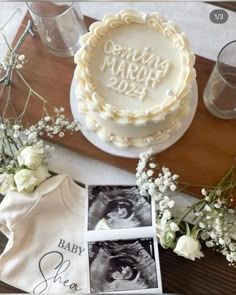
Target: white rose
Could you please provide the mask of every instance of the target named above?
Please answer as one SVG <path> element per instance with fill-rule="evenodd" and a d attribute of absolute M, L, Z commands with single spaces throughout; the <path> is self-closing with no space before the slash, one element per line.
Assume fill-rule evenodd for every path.
<path fill-rule="evenodd" d="M 43 165 L 40 165 L 35 171 L 34 169 L 34 174 L 38 181 L 38 185 L 39 184 L 49 177 L 51 176 L 48 171 L 48 170 L 47 166 Z"/>
<path fill-rule="evenodd" d="M 164 249 L 172 248 L 174 247 L 176 235 L 175 232 L 171 231 L 168 223 L 164 224 L 162 224 L 160 219 L 158 217 L 156 220 L 156 234 L 159 239 L 159 241 L 161 245 Z"/>
<path fill-rule="evenodd" d="M 161 225 L 161 222 L 159 218 L 157 218 L 156 223 L 156 234 L 159 239 L 159 241 L 161 245 L 164 249 L 167 249 L 168 248 L 165 243 L 165 231 L 164 233 L 163 229 Z"/>
<path fill-rule="evenodd" d="M 27 146 L 19 152 L 19 154 L 17 158 L 19 165 L 21 166 L 23 165 L 31 169 L 35 169 L 42 163 L 43 153 L 43 149 L 36 146 Z"/>
<path fill-rule="evenodd" d="M 4 195 L 9 191 L 13 191 L 17 189 L 16 188 L 14 180 L 14 175 L 12 174 L 7 174 L 5 173 L 1 175 L 0 180 L 0 193 Z"/>
<path fill-rule="evenodd" d="M 201 247 L 199 241 L 190 236 L 184 235 L 178 239 L 175 249 L 174 250 L 174 251 L 177 255 L 182 256 L 188 259 L 195 260 L 195 258 L 200 258 L 204 256 L 204 254 L 200 251 Z"/>
<path fill-rule="evenodd" d="M 21 169 L 14 175 L 14 179 L 17 187 L 17 191 L 20 192 L 25 191 L 29 193 L 33 192 L 33 191 L 39 183 L 38 184 L 38 179 L 36 178 L 33 170 L 25 169 Z"/>

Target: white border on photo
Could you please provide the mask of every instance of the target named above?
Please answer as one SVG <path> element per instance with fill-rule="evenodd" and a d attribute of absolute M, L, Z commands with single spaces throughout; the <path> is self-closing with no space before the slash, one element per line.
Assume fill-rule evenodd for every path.
<path fill-rule="evenodd" d="M 158 241 L 156 236 L 155 207 L 155 203 L 154 199 L 151 199 L 152 226 L 148 226 L 135 228 L 115 229 L 107 230 L 88 230 L 88 218 L 89 202 L 89 198 L 87 198 L 86 211 L 86 236 L 87 244 L 86 249 L 87 261 L 88 285 L 88 289 L 90 293 L 89 261 L 88 248 L 88 242 L 104 241 L 109 240 L 109 241 L 116 240 L 126 240 L 148 238 L 153 238 L 154 255 L 156 267 L 157 279 L 158 284 L 158 288 L 147 289 L 124 291 L 120 291 L 108 292 L 111 294 L 152 294 L 150 293 L 161 294 L 162 292 L 162 283 L 160 263 L 158 244 Z M 116 185 L 110 184 L 98 185 L 88 184 L 88 192 L 89 190 L 89 186 L 135 186 L 135 184 L 114 184 Z M 104 292 L 99 293 L 91 293 L 94 294 L 108 294 L 108 293 Z"/>
<path fill-rule="evenodd" d="M 128 236 L 131 238 L 137 238 L 141 235 L 140 234 L 144 237 L 148 237 L 151 235 L 155 234 L 155 203 L 150 197 L 151 211 L 152 221 L 152 225 L 148 226 L 143 226 L 126 228 L 116 229 L 96 230 L 90 230 L 88 229 L 89 223 L 88 219 L 89 207 L 89 197 L 87 201 L 86 212 L 86 226 L 88 238 L 89 241 L 106 240 L 110 239 L 111 240 L 117 239 L 117 236 Z M 115 185 L 109 184 L 111 185 L 88 185 L 88 194 L 89 192 L 90 187 L 110 187 L 136 187 L 136 185 L 134 184 L 126 185 L 128 184 Z"/>

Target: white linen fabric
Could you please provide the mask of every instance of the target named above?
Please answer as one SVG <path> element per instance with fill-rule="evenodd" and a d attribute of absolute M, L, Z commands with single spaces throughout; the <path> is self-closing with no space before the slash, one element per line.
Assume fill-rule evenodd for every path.
<path fill-rule="evenodd" d="M 49 179 L 39 186 L 33 194 L 20 194 L 16 192 L 12 192 L 7 194 L 0 205 L 0 230 L 7 236 L 8 240 L 6 247 L 0 257 L 0 280 L 13 286 L 28 292 L 40 294 L 45 293 L 65 293 L 80 292 L 85 293 L 87 290 L 87 277 L 86 266 L 87 262 L 85 234 L 85 212 L 87 190 L 80 187 L 68 176 L 64 175 L 59 175 Z"/>

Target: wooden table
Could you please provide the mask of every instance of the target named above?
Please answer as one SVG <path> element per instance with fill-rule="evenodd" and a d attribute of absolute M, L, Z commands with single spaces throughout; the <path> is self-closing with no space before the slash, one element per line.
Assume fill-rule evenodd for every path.
<path fill-rule="evenodd" d="M 180 175 L 184 181 L 192 183 L 205 183 L 211 185 L 216 183 L 235 161 L 236 151 L 236 138 L 235 134 L 236 126 L 236 120 L 220 120 L 209 114 L 204 105 L 202 99 L 203 90 L 214 64 L 213 61 L 197 56 L 196 60 L 197 80 L 199 91 L 199 100 L 196 114 L 190 128 L 182 138 L 173 146 L 157 156 L 159 163 L 167 166 L 174 172 Z M 205 258 L 194 262 L 181 258 L 169 251 L 160 248 L 161 267 L 164 292 L 196 294 L 233 294 L 236 289 L 236 269 L 229 267 L 222 256 L 208 249 L 204 249 Z M 69 100 L 69 92 L 75 66 L 72 58 L 64 59 L 51 55 L 42 44 L 38 36 L 34 37 L 28 36 L 21 48 L 21 52 L 25 54 L 27 59 L 27 64 L 22 71 L 25 78 L 36 91 L 49 100 L 56 106 L 64 106 L 67 116 L 71 115 Z M 91 144 L 80 134 L 68 135 L 62 139 L 54 138 L 55 142 L 87 156 L 95 158 L 134 173 L 138 160 L 112 156 L 103 152 Z M 16 97 L 13 102 L 17 110 L 22 109 L 22 100 L 27 94 L 18 77 L 14 76 L 11 95 Z M 27 120 L 31 122 L 37 120 L 40 106 L 34 99 L 30 104 Z M 20 292 L 14 288 L 0 282 L 0 292 L 9 293 Z M 16 40 L 24 29 L 29 16 L 27 15 L 22 24 L 16 37 Z M 95 20 L 86 17 L 87 26 Z M 0 247 L 3 249 L 5 242 L 1 237 Z"/>
<path fill-rule="evenodd" d="M 202 99 L 203 91 L 215 62 L 196 55 L 196 66 L 199 95 L 197 110 L 196 114 L 190 127 L 183 137 L 175 144 L 171 147 L 157 155 L 158 162 L 170 168 L 172 172 L 181 175 L 182 180 L 188 183 L 195 184 L 202 184 L 215 185 L 231 166 L 235 164 L 236 150 L 235 151 L 236 141 L 235 131 L 236 129 L 236 120 L 225 120 L 219 119 L 211 115 L 206 109 Z M 27 65 L 20 71 L 26 80 L 30 82 L 31 87 L 56 106 L 64 106 L 67 117 L 71 116 L 69 95 L 71 83 L 75 66 L 73 58 L 67 58 L 65 59 L 51 55 L 42 44 L 38 35 L 35 37 L 28 36 L 22 46 L 20 51 L 26 55 L 27 61 Z M 82 134 L 78 133 L 73 135 L 69 134 L 63 138 L 55 137 L 53 141 L 87 156 L 100 160 L 134 173 L 137 163 L 137 159 L 128 159 L 111 155 L 100 150 L 86 140 Z M 17 110 L 22 110 L 24 101 L 27 96 L 27 89 L 23 87 L 19 77 L 15 75 L 13 78 L 12 92 L 13 102 Z M 39 116 L 42 105 L 38 100 L 32 99 L 29 104 L 27 115 L 27 120 L 31 123 L 35 122 Z M 26 24 L 26 19 L 20 29 L 18 36 L 22 31 Z M 89 18 L 85 18 L 88 25 L 94 21 Z M 0 105 L 4 104 L 4 100 L 1 100 Z"/>

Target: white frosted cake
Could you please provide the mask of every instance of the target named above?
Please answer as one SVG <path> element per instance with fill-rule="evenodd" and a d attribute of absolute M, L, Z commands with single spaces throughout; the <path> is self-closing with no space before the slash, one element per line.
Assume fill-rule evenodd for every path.
<path fill-rule="evenodd" d="M 110 142 L 120 147 L 136 146 L 141 147 L 149 146 L 163 142 L 169 138 L 170 134 L 180 128 L 183 117 L 187 115 L 189 110 L 189 101 L 192 97 L 191 86 L 195 76 L 194 64 L 195 56 L 190 52 L 188 38 L 179 30 L 177 26 L 157 13 L 147 14 L 132 10 L 124 10 L 119 13 L 105 15 L 102 21 L 93 23 L 90 27 L 90 31 L 81 38 L 81 47 L 75 56 L 76 69 L 75 76 L 77 83 L 76 95 L 79 99 L 79 111 L 85 115 L 87 128 L 96 132 L 100 139 Z"/>

